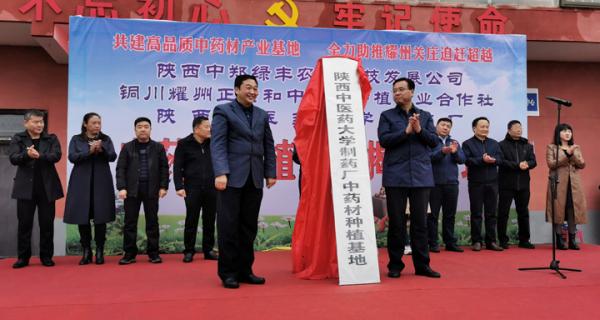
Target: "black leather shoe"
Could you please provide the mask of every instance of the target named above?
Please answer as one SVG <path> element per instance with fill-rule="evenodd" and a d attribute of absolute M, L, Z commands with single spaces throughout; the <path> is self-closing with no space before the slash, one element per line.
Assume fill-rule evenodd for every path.
<path fill-rule="evenodd" d="M 205 253 L 204 254 L 204 259 L 207 260 L 218 260 L 218 254 L 214 251 L 210 251 Z"/>
<path fill-rule="evenodd" d="M 487 250 L 498 251 L 503 251 L 504 249 L 496 244 L 495 242 L 491 242 L 490 244 L 486 244 L 486 248 Z"/>
<path fill-rule="evenodd" d="M 505 250 L 510 248 L 510 245 L 507 243 L 500 243 L 500 247 L 504 249 L 505 249 Z"/>
<path fill-rule="evenodd" d="M 481 244 L 480 242 L 476 242 L 472 244 L 472 251 L 477 251 L 475 252 L 481 251 Z"/>
<path fill-rule="evenodd" d="M 51 267 L 55 265 L 54 261 L 50 258 L 40 258 L 42 265 L 47 267 Z"/>
<path fill-rule="evenodd" d="M 533 249 L 536 247 L 530 242 L 519 242 L 518 247 L 520 248 Z"/>
<path fill-rule="evenodd" d="M 12 268 L 17 269 L 25 267 L 29 265 L 29 260 L 25 259 L 18 259 L 12 266 Z"/>
<path fill-rule="evenodd" d="M 561 250 L 567 250 L 567 247 L 563 238 L 561 234 L 556 233 L 555 235 L 556 239 L 556 249 Z"/>
<path fill-rule="evenodd" d="M 568 248 L 572 250 L 580 250 L 580 248 L 576 242 L 576 234 L 574 233 L 570 233 L 569 236 L 569 241 Z"/>
<path fill-rule="evenodd" d="M 162 263 L 162 261 L 161 257 L 157 254 L 155 255 L 150 255 L 149 258 L 149 262 L 153 263 L 154 264 Z"/>
<path fill-rule="evenodd" d="M 399 278 L 401 275 L 401 271 L 399 270 L 389 270 L 387 276 L 390 278 Z"/>
<path fill-rule="evenodd" d="M 227 278 L 222 281 L 224 287 L 230 289 L 235 289 L 239 288 L 239 283 L 235 278 L 231 277 L 229 278 Z"/>
<path fill-rule="evenodd" d="M 189 263 L 193 261 L 193 258 L 194 254 L 192 253 L 184 253 L 184 255 L 183 262 L 185 263 Z"/>
<path fill-rule="evenodd" d="M 119 261 L 119 265 L 126 265 L 131 264 L 136 262 L 136 260 L 135 256 L 124 255 Z"/>
<path fill-rule="evenodd" d="M 440 248 L 439 245 L 435 244 L 437 245 L 430 245 L 429 247 L 429 251 L 431 252 L 438 253 L 440 252 Z"/>
<path fill-rule="evenodd" d="M 450 245 L 448 245 L 445 247 L 446 251 L 457 252 L 464 252 L 464 250 L 456 245 L 454 244 Z"/>
<path fill-rule="evenodd" d="M 93 256 L 92 253 L 91 247 L 87 246 L 89 247 L 83 247 L 83 251 L 81 260 L 79 261 L 79 265 L 86 265 L 92 263 Z"/>
<path fill-rule="evenodd" d="M 421 270 L 417 270 L 415 273 L 416 275 L 428 277 L 433 278 L 440 278 L 441 276 L 441 274 L 440 273 L 433 270 L 429 267 L 426 268 Z"/>
<path fill-rule="evenodd" d="M 95 258 L 95 262 L 97 265 L 101 265 L 104 264 L 105 261 L 104 256 L 104 246 L 98 245 L 97 244 Z"/>
<path fill-rule="evenodd" d="M 260 285 L 265 284 L 266 280 L 264 277 L 260 277 L 253 274 L 249 274 L 249 275 L 240 277 L 239 280 L 240 283 L 245 283 L 249 284 Z"/>

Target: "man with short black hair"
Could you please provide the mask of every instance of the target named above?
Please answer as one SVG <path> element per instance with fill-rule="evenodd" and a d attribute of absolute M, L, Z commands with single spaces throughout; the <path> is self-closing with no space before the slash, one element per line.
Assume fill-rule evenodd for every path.
<path fill-rule="evenodd" d="M 254 251 L 253 245 L 257 232 L 258 219 L 265 181 L 268 189 L 276 184 L 276 161 L 273 136 L 270 127 L 268 114 L 262 109 L 254 105 L 258 92 L 258 82 L 253 75 L 238 75 L 234 81 L 236 99 L 228 103 L 216 106 L 213 112 L 211 151 L 215 178 L 215 186 L 218 191 L 218 217 L 217 221 L 219 250 L 218 273 L 225 288 L 237 289 L 240 282 L 250 284 L 261 285 L 265 283 L 265 278 L 257 276 L 253 273 Z"/>
<path fill-rule="evenodd" d="M 442 228 L 442 237 L 447 251 L 460 252 L 464 250 L 457 246 L 457 240 L 454 235 L 454 226 L 459 192 L 458 169 L 458 164 L 463 164 L 465 161 L 465 156 L 458 142 L 450 137 L 450 133 L 452 126 L 452 120 L 449 118 L 441 118 L 437 121 L 436 132 L 440 143 L 434 148 L 431 154 L 432 167 L 435 186 L 431 191 L 430 196 L 430 203 L 431 213 L 428 217 L 428 232 L 429 248 L 430 252 L 440 252 L 438 241 L 438 222 L 440 209 L 443 209 Z"/>
<path fill-rule="evenodd" d="M 183 262 L 191 262 L 196 251 L 195 246 L 200 212 L 202 211 L 202 249 L 205 260 L 218 260 L 217 254 L 213 249 L 215 242 L 216 194 L 210 148 L 211 124 L 207 117 L 195 117 L 192 123 L 193 133 L 178 141 L 175 153 L 173 168 L 173 176 L 177 195 L 184 198 L 186 207 L 186 214 L 184 234 L 184 255 Z"/>
<path fill-rule="evenodd" d="M 507 229 L 510 207 L 514 198 L 517 213 L 519 248 L 534 249 L 535 247 L 530 241 L 529 210 L 528 208 L 530 196 L 530 178 L 529 171 L 537 166 L 533 147 L 526 138 L 522 137 L 522 130 L 521 123 L 517 120 L 511 120 L 507 126 L 507 133 L 505 139 L 499 143 L 504 157 L 504 160 L 499 167 L 499 190 L 498 223 L 497 227 L 500 246 L 505 249 L 509 249 L 509 238 L 507 234 Z"/>
<path fill-rule="evenodd" d="M 402 260 L 404 253 L 406 238 L 406 222 L 405 214 L 408 200 L 410 202 L 410 241 L 412 248 L 412 258 L 416 275 L 438 278 L 442 275 L 431 269 L 427 238 L 427 208 L 430 190 L 434 185 L 430 156 L 432 150 L 438 143 L 433 124 L 432 115 L 427 111 L 417 108 L 412 102 L 415 86 L 414 82 L 408 78 L 399 78 L 393 82 L 393 95 L 396 106 L 383 112 L 380 117 L 378 128 L 378 136 L 381 146 L 385 148 L 382 183 L 385 188 L 389 221 L 388 234 L 388 278 L 398 278 L 405 266 Z"/>
<path fill-rule="evenodd" d="M 497 141 L 488 137 L 489 133 L 489 120 L 485 117 L 479 117 L 473 120 L 472 125 L 474 136 L 463 143 L 463 148 L 466 158 L 466 165 L 468 169 L 468 185 L 470 205 L 471 238 L 473 251 L 480 251 L 482 247 L 482 237 L 481 232 L 483 216 L 483 211 L 485 214 L 485 242 L 487 250 L 502 251 L 502 247 L 498 246 L 496 240 L 496 217 L 498 190 L 498 165 L 503 162 L 502 152 Z"/>
<path fill-rule="evenodd" d="M 24 123 L 25 131 L 15 134 L 10 142 L 9 151 L 10 163 L 18 167 L 13 185 L 12 198 L 17 200 L 18 234 L 18 260 L 13 264 L 13 268 L 22 268 L 28 265 L 31 255 L 31 240 L 34 216 L 37 208 L 40 233 L 40 258 L 42 265 L 49 267 L 56 265 L 52 259 L 54 252 L 53 240 L 54 236 L 55 201 L 64 196 L 61 183 L 55 165 L 60 160 L 62 155 L 60 143 L 56 135 L 45 133 L 44 111 L 36 110 L 29 110 L 24 117 Z"/>
<path fill-rule="evenodd" d="M 151 139 L 151 120 L 145 117 L 139 117 L 134 121 L 134 125 L 136 138 L 123 145 L 116 165 L 116 178 L 119 199 L 124 199 L 125 219 L 123 245 L 124 254 L 118 263 L 122 265 L 134 263 L 138 252 L 137 243 L 137 227 L 140 207 L 143 203 L 146 223 L 147 247 L 147 254 L 151 263 L 161 263 L 162 260 L 159 255 L 159 223 L 158 219 L 159 199 L 166 196 L 169 182 L 169 172 L 167 156 L 163 145 Z"/>

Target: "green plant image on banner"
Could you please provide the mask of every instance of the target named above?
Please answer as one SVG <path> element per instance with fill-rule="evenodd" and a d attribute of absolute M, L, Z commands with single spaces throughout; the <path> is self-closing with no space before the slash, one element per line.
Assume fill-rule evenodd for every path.
<path fill-rule="evenodd" d="M 292 235 L 295 217 L 291 216 L 259 216 L 258 231 L 254 245 L 255 251 L 262 251 L 287 248 L 291 246 Z M 184 248 L 183 237 L 185 216 L 169 216 L 159 216 L 160 244 L 160 253 L 181 253 Z M 124 214 L 122 205 L 117 205 L 117 217 L 115 222 L 107 224 L 107 237 L 105 245 L 105 255 L 119 255 L 123 253 L 122 247 L 123 237 Z M 468 211 L 461 211 L 456 214 L 455 227 L 455 236 L 458 240 L 459 245 L 471 245 L 470 228 L 470 216 Z M 81 249 L 77 225 L 67 225 L 67 255 L 81 255 Z M 387 216 L 382 219 L 375 218 L 375 223 L 377 242 L 377 247 L 384 248 L 387 244 Z M 139 252 L 144 254 L 146 247 L 145 224 L 144 216 L 140 215 L 138 226 L 138 234 L 137 243 Z M 511 244 L 518 244 L 516 212 L 513 208 L 509 217 L 508 232 Z M 198 250 L 202 241 L 201 218 L 196 242 Z M 438 242 L 443 244 L 441 237 L 441 216 L 440 218 L 438 237 Z"/>

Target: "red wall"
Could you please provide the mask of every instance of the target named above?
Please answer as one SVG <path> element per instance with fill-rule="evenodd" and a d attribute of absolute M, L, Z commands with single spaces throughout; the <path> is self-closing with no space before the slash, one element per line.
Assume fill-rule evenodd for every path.
<path fill-rule="evenodd" d="M 529 137 L 535 144 L 535 149 L 539 167 L 532 172 L 532 196 L 530 208 L 534 210 L 544 210 L 548 170 L 545 161 L 545 147 L 551 141 L 556 121 L 556 107 L 554 103 L 543 98 L 547 96 L 555 96 L 571 100 L 574 106 L 570 108 L 562 108 L 561 115 L 561 121 L 573 125 L 575 143 L 581 146 L 583 155 L 586 162 L 586 167 L 582 172 L 582 176 L 589 210 L 600 210 L 600 191 L 597 187 L 600 183 L 600 162 L 596 159 L 600 158 L 600 131 L 595 130 L 596 126 L 600 126 L 600 107 L 598 103 L 600 99 L 598 81 L 600 77 L 600 63 L 594 63 L 532 62 L 528 62 L 528 87 L 533 88 L 538 88 L 540 96 L 540 117 L 529 117 Z"/>
<path fill-rule="evenodd" d="M 63 183 L 63 188 L 66 189 L 66 158 L 67 142 L 66 138 L 67 122 L 67 108 L 68 66 L 56 64 L 43 48 L 35 47 L 22 47 L 0 46 L 0 104 L 0 108 L 23 109 L 37 108 L 48 110 L 48 126 L 49 132 L 54 133 L 59 137 L 63 152 L 63 156 L 57 167 L 60 176 Z M 64 209 L 64 198 L 57 202 L 57 216 L 62 217 Z"/>

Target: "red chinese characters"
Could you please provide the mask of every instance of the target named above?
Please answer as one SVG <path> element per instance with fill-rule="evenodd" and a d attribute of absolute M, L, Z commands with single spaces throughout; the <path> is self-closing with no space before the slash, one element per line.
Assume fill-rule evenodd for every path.
<path fill-rule="evenodd" d="M 508 20 L 509 19 L 498 12 L 494 6 L 490 6 L 484 13 L 476 18 L 479 22 L 480 26 L 480 33 L 485 34 L 505 34 L 505 25 Z"/>
<path fill-rule="evenodd" d="M 401 21 L 410 21 L 411 17 L 411 6 L 404 4 L 393 5 L 384 5 L 384 9 L 380 16 L 385 20 L 385 29 L 390 30 L 402 30 Z M 415 30 L 415 28 L 411 25 L 407 25 L 406 30 Z"/>
<path fill-rule="evenodd" d="M 275 149 L 277 161 L 276 166 L 277 180 L 295 180 L 295 176 L 293 172 L 293 163 L 292 159 L 293 155 L 293 144 L 289 143 L 287 139 L 283 139 L 282 143 L 275 145 Z"/>
<path fill-rule="evenodd" d="M 221 0 L 204 0 L 204 4 L 194 5 L 192 17 L 192 22 L 214 23 L 229 24 L 230 22 L 229 14 L 227 10 L 222 8 L 222 4 Z M 209 8 L 212 8 L 212 10 L 218 10 L 219 16 L 218 18 L 209 18 Z"/>
<path fill-rule="evenodd" d="M 63 11 L 54 0 L 29 0 L 29 1 L 20 7 L 19 6 L 19 11 L 24 14 L 35 8 L 35 15 L 34 17 L 35 21 L 43 21 L 43 7 L 45 2 L 49 6 L 54 13 L 59 14 Z"/>
<path fill-rule="evenodd" d="M 167 154 L 168 164 L 171 172 L 171 170 L 174 160 L 174 151 L 170 153 L 170 147 L 175 148 L 177 145 L 178 140 L 172 140 L 166 137 L 160 142 L 163 146 Z"/>
<path fill-rule="evenodd" d="M 109 2 L 97 2 L 93 0 L 85 0 L 84 5 L 78 5 L 76 10 L 76 14 L 84 16 L 86 12 L 86 9 L 89 10 L 89 16 L 94 17 L 99 17 L 118 18 L 118 14 L 117 10 L 113 8 L 113 3 Z"/>
<path fill-rule="evenodd" d="M 369 140 L 368 145 L 367 153 L 368 153 L 369 166 L 370 178 L 372 179 L 374 176 L 374 174 L 382 174 L 384 153 L 384 149 L 380 145 L 378 141 Z"/>
<path fill-rule="evenodd" d="M 434 25 L 434 32 L 451 32 L 454 27 L 461 27 L 461 17 L 462 9 L 459 8 L 441 7 L 436 6 L 432 15 L 430 19 L 430 23 Z"/>
<path fill-rule="evenodd" d="M 145 2 L 142 6 L 136 10 L 136 13 L 143 17 L 145 19 L 154 19 L 159 20 L 161 19 L 174 20 L 174 5 L 173 0 L 138 0 L 138 2 Z"/>
<path fill-rule="evenodd" d="M 364 28 L 364 23 L 361 21 L 365 11 L 365 6 L 361 4 L 355 4 L 351 2 L 349 3 L 336 3 L 334 6 L 334 11 L 336 14 L 333 24 L 335 26 L 348 28 L 349 29 Z"/>

